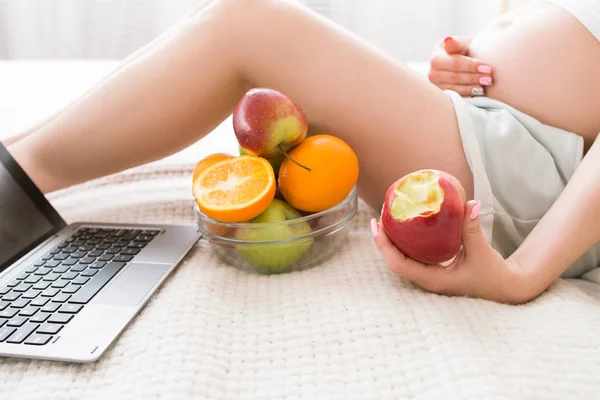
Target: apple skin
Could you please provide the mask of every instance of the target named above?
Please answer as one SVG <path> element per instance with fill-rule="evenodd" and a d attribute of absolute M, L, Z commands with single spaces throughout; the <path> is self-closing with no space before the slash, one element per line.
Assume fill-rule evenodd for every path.
<path fill-rule="evenodd" d="M 274 199 L 268 208 L 258 216 L 248 222 L 253 223 L 277 223 L 270 226 L 239 228 L 236 233 L 236 239 L 251 242 L 256 242 L 280 240 L 303 236 L 311 233 L 311 229 L 307 221 L 297 222 L 291 221 L 301 217 L 300 213 L 283 200 Z M 249 244 L 236 246 L 238 253 L 253 267 L 259 272 L 265 274 L 274 274 L 286 272 L 304 256 L 313 243 L 313 239 L 308 238 L 275 244 Z"/>
<path fill-rule="evenodd" d="M 240 147 L 248 154 L 263 157 L 267 159 L 274 159 L 283 154 L 280 145 L 286 152 L 304 140 L 308 130 L 308 120 L 302 109 L 283 93 L 267 88 L 253 88 L 248 91 L 237 104 L 233 113 L 233 128 Z"/>
<path fill-rule="evenodd" d="M 266 158 L 273 168 L 276 179 L 277 178 L 282 164 L 286 156 L 282 154 L 273 158 L 269 158 L 271 159 Z M 239 147 L 239 154 L 242 155 L 254 155 L 248 152 L 240 146 Z"/>
<path fill-rule="evenodd" d="M 388 188 L 382 210 L 381 221 L 384 231 L 393 244 L 405 255 L 424 264 L 439 264 L 450 260 L 457 255 L 462 243 L 462 231 L 465 209 L 466 196 L 464 189 L 458 180 L 448 173 L 435 170 L 421 170 L 408 175 L 398 180 Z M 443 191 L 443 199 L 438 213 L 424 212 L 411 218 L 399 220 L 392 215 L 392 205 L 398 196 L 396 189 L 406 178 L 424 172 L 433 173 L 437 178 L 437 182 Z"/>

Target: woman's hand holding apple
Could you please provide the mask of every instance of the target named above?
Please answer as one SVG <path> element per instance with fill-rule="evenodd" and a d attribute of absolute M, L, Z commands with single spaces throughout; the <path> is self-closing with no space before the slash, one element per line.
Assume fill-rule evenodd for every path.
<path fill-rule="evenodd" d="M 375 242 L 391 271 L 432 292 L 446 295 L 474 297 L 514 304 L 525 302 L 533 298 L 528 294 L 523 268 L 512 261 L 506 260 L 487 242 L 480 227 L 478 216 L 481 205 L 479 201 L 464 202 L 464 192 L 457 180 L 440 171 L 418 171 L 407 176 L 418 178 L 410 180 L 403 178 L 390 187 L 382 212 L 382 222 L 371 221 Z M 421 205 L 414 201 L 420 197 L 424 200 Z M 448 266 L 439 265 L 444 261 L 450 262 Z M 404 206 L 397 203 L 405 201 L 410 204 Z M 460 204 L 461 211 L 456 207 Z"/>

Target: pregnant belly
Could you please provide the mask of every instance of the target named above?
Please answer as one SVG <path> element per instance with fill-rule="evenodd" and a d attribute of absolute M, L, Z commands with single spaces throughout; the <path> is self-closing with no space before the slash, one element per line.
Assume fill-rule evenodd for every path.
<path fill-rule="evenodd" d="M 600 131 L 600 81 L 598 73 L 600 62 L 600 42 L 570 14 L 560 8 L 546 4 L 535 4 L 517 10 L 506 16 L 474 38 L 471 47 L 471 55 L 490 63 L 494 70 L 494 85 L 486 91 L 487 96 L 506 103 L 532 116 L 542 122 L 583 136 L 588 148 Z"/>

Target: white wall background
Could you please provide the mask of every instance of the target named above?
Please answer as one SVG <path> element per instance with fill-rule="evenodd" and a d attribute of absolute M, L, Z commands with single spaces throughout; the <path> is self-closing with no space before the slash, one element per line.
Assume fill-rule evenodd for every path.
<path fill-rule="evenodd" d="M 121 59 L 162 32 L 195 4 L 197 0 L 0 0 L 0 59 Z M 472 35 L 497 17 L 506 5 L 505 0 L 297 0 L 364 37 L 378 47 L 399 59 L 407 61 L 427 61 L 435 43 L 448 34 Z"/>

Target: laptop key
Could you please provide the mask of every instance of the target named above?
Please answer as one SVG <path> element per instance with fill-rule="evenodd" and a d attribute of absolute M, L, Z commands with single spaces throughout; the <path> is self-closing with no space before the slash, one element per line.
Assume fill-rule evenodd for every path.
<path fill-rule="evenodd" d="M 63 327 L 63 325 L 55 324 L 44 323 L 44 324 L 40 326 L 37 330 L 37 333 L 44 334 L 55 334 L 59 332 Z"/>
<path fill-rule="evenodd" d="M 43 277 L 43 281 L 52 282 L 56 281 L 58 279 L 62 276 L 61 273 L 59 273 L 55 272 L 57 273 L 52 273 L 47 275 Z"/>
<path fill-rule="evenodd" d="M 46 254 L 46 255 L 42 257 L 42 260 L 46 261 L 52 259 L 53 257 L 53 255 L 51 254 Z"/>
<path fill-rule="evenodd" d="M 7 322 L 6 326 L 15 327 L 19 327 L 26 323 L 27 322 L 27 318 L 19 316 L 15 316 Z"/>
<path fill-rule="evenodd" d="M 4 342 L 12 333 L 16 331 L 17 328 L 7 327 L 2 327 L 4 328 L 0 328 L 0 342 Z"/>
<path fill-rule="evenodd" d="M 80 239 L 80 240 L 73 241 L 71 244 L 73 246 L 81 246 L 85 244 L 85 241 Z"/>
<path fill-rule="evenodd" d="M 94 257 L 95 258 L 100 256 L 104 253 L 103 252 L 102 250 L 94 250 L 88 253 L 89 258 L 90 257 Z"/>
<path fill-rule="evenodd" d="M 52 297 L 59 293 L 60 290 L 55 288 L 48 288 L 41 293 L 41 296 L 48 297 Z"/>
<path fill-rule="evenodd" d="M 68 247 L 63 249 L 62 248 L 62 253 L 69 254 L 76 252 L 78 249 L 78 247 Z"/>
<path fill-rule="evenodd" d="M 70 271 L 79 273 L 87 269 L 87 265 L 79 264 L 76 265 L 70 268 Z"/>
<path fill-rule="evenodd" d="M 94 245 L 88 244 L 86 244 L 81 246 L 80 245 L 79 250 L 82 251 L 88 252 L 91 251 L 94 247 Z"/>
<path fill-rule="evenodd" d="M 94 262 L 95 261 L 95 257 L 85 257 L 80 260 L 80 264 L 90 264 Z"/>
<path fill-rule="evenodd" d="M 45 305 L 51 299 L 48 297 L 42 297 L 40 296 L 32 301 L 30 304 L 30 306 L 36 306 L 40 307 Z"/>
<path fill-rule="evenodd" d="M 19 316 L 30 317 L 34 315 L 39 309 L 38 307 L 34 307 L 30 305 L 22 310 L 23 311 L 19 312 Z"/>
<path fill-rule="evenodd" d="M 50 262 L 55 261 L 63 261 L 69 258 L 69 256 L 70 255 L 61 253 L 56 255 L 55 255 Z"/>
<path fill-rule="evenodd" d="M 47 281 L 43 281 L 39 282 L 33 286 L 33 289 L 40 290 L 44 290 L 48 288 L 50 286 L 51 282 Z"/>
<path fill-rule="evenodd" d="M 24 272 L 20 274 L 14 279 L 20 280 L 24 280 L 28 278 L 29 276 L 29 274 L 25 272 Z"/>
<path fill-rule="evenodd" d="M 61 264 L 60 263 L 61 260 L 58 260 L 54 259 L 47 262 L 46 263 L 44 267 L 47 268 L 52 268 L 56 267 Z"/>
<path fill-rule="evenodd" d="M 60 306 L 60 303 L 54 303 L 50 302 L 41 308 L 41 311 L 51 313 L 55 312 Z"/>
<path fill-rule="evenodd" d="M 29 290 L 32 286 L 31 284 L 21 283 L 12 289 L 14 290 L 12 291 L 19 292 L 25 292 Z"/>
<path fill-rule="evenodd" d="M 100 245 L 96 246 L 96 249 L 101 250 L 106 250 L 110 248 L 111 246 L 110 244 L 106 244 L 102 243 L 104 244 L 98 244 Z"/>
<path fill-rule="evenodd" d="M 101 269 L 102 268 L 106 265 L 106 261 L 97 261 L 89 265 L 89 268 L 97 269 Z"/>
<path fill-rule="evenodd" d="M 62 279 L 71 280 L 77 277 L 78 275 L 78 273 L 71 271 L 62 274 Z"/>
<path fill-rule="evenodd" d="M 84 277 L 92 277 L 98 273 L 96 272 L 100 271 L 97 269 L 93 269 L 89 268 L 87 269 L 81 273 L 81 276 Z"/>
<path fill-rule="evenodd" d="M 71 294 L 76 293 L 81 287 L 81 285 L 77 285 L 70 283 L 72 284 L 70 284 L 62 290 L 62 293 Z"/>
<path fill-rule="evenodd" d="M 37 262 L 33 264 L 33 266 L 38 267 L 40 267 L 44 265 L 46 261 L 44 260 L 41 260 L 37 261 Z"/>
<path fill-rule="evenodd" d="M 28 337 L 25 341 L 26 346 L 27 345 L 44 345 L 48 343 L 52 338 L 52 335 L 33 334 L 32 335 Z"/>
<path fill-rule="evenodd" d="M 112 260 L 114 261 L 123 262 L 127 262 L 132 260 L 133 258 L 133 256 L 129 255 L 118 255 Z"/>
<path fill-rule="evenodd" d="M 81 252 L 79 251 L 71 254 L 71 258 L 75 258 L 79 259 L 84 257 L 88 254 L 85 252 Z"/>
<path fill-rule="evenodd" d="M 21 296 L 21 293 L 20 293 L 12 291 L 11 292 L 7 294 L 2 297 L 2 300 L 6 301 L 11 302 L 17 299 Z"/>
<path fill-rule="evenodd" d="M 16 308 L 7 308 L 0 312 L 0 317 L 5 318 L 13 318 L 20 310 Z"/>
<path fill-rule="evenodd" d="M 95 276 L 75 294 L 71 298 L 68 303 L 84 304 L 88 302 L 112 279 L 125 265 L 125 263 L 119 262 L 109 262 L 103 269 L 99 270 L 98 274 Z"/>
<path fill-rule="evenodd" d="M 59 313 L 75 314 L 79 312 L 83 307 L 83 305 L 81 304 L 63 304 L 58 310 Z"/>
<path fill-rule="evenodd" d="M 11 288 L 9 287 L 4 287 L 0 289 L 0 295 L 4 295 L 10 292 L 11 290 Z"/>
<path fill-rule="evenodd" d="M 116 230 L 111 233 L 111 236 L 116 237 L 120 237 L 126 234 L 128 231 L 124 229 L 118 229 L 120 230 Z"/>
<path fill-rule="evenodd" d="M 106 254 L 117 254 L 121 251 L 121 247 L 114 247 L 114 246 L 106 250 Z"/>
<path fill-rule="evenodd" d="M 141 231 L 137 230 L 133 230 L 129 232 L 122 236 L 121 235 L 121 239 L 127 240 L 131 240 L 135 238 L 139 233 Z"/>
<path fill-rule="evenodd" d="M 30 300 L 28 299 L 21 298 L 16 300 L 11 303 L 11 307 L 18 308 L 23 308 L 27 306 L 29 304 Z"/>
<path fill-rule="evenodd" d="M 103 238 L 103 243 L 106 243 L 111 244 L 115 243 L 119 241 L 119 238 L 117 237 L 108 237 L 104 239 Z"/>
<path fill-rule="evenodd" d="M 47 321 L 48 323 L 52 323 L 65 324 L 69 322 L 72 319 L 74 315 L 70 314 L 60 314 L 56 313 L 58 314 L 52 314 L 48 320 Z"/>
<path fill-rule="evenodd" d="M 42 323 L 46 321 L 49 317 L 52 314 L 45 312 L 40 312 L 36 314 L 29 319 L 31 323 Z"/>
<path fill-rule="evenodd" d="M 133 248 L 140 249 L 144 248 L 147 244 L 147 242 L 135 242 L 128 244 L 127 248 Z"/>
<path fill-rule="evenodd" d="M 53 288 L 57 288 L 61 289 L 66 287 L 70 282 L 67 280 L 66 280 L 61 279 L 57 281 L 53 283 L 52 283 L 51 287 Z"/>
<path fill-rule="evenodd" d="M 34 287 L 23 294 L 21 298 L 24 299 L 35 299 L 41 292 L 38 290 L 34 290 Z"/>
<path fill-rule="evenodd" d="M 70 294 L 64 293 L 64 290 L 63 293 L 61 293 L 55 296 L 51 299 L 54 302 L 59 303 L 63 303 L 67 301 L 71 296 Z"/>
<path fill-rule="evenodd" d="M 44 267 L 42 268 L 40 268 L 33 273 L 36 275 L 42 275 L 42 276 L 46 275 L 51 272 L 52 272 L 52 269 Z"/>
<path fill-rule="evenodd" d="M 34 331 L 38 328 L 38 324 L 31 323 L 27 323 L 19 328 L 11 335 L 10 335 L 6 341 L 8 343 L 14 343 L 16 344 L 21 343 Z"/>
<path fill-rule="evenodd" d="M 56 303 L 63 303 L 70 299 L 71 297 L 71 295 L 67 293 L 64 293 L 64 290 L 63 293 L 58 294 L 52 298 L 52 301 Z"/>
<path fill-rule="evenodd" d="M 78 260 L 73 258 L 74 259 L 69 259 L 62 262 L 61 267 L 64 266 L 71 266 L 77 264 Z M 55 271 L 57 270 L 56 268 Z"/>
<path fill-rule="evenodd" d="M 10 305 L 10 302 L 6 301 L 0 301 L 0 311 L 3 310 Z"/>
<path fill-rule="evenodd" d="M 87 240 L 87 243 L 91 245 L 97 245 L 101 243 L 102 243 L 102 239 L 96 238 L 91 239 Z"/>
<path fill-rule="evenodd" d="M 112 258 L 115 256 L 112 254 L 105 254 L 98 258 L 99 261 L 104 261 L 104 262 L 112 260 Z"/>
<path fill-rule="evenodd" d="M 90 277 L 80 276 L 73 280 L 72 279 L 72 284 L 79 285 L 83 285 L 88 282 L 90 278 L 88 278 Z"/>
<path fill-rule="evenodd" d="M 155 236 L 161 231 L 159 230 L 145 230 L 140 233 L 143 235 L 150 235 Z"/>
<path fill-rule="evenodd" d="M 147 242 L 151 241 L 154 237 L 155 236 L 147 235 L 139 235 L 134 239 L 136 243 L 137 242 Z"/>
<path fill-rule="evenodd" d="M 42 279 L 42 276 L 32 275 L 31 275 L 27 277 L 28 278 L 23 281 L 26 283 L 34 284 L 36 283 Z"/>
<path fill-rule="evenodd" d="M 124 248 L 120 253 L 120 255 L 137 255 L 140 251 L 139 249 L 131 248 Z"/>
<path fill-rule="evenodd" d="M 19 280 L 13 279 L 13 280 L 6 284 L 6 286 L 10 287 L 14 287 L 20 284 L 21 282 Z"/>

